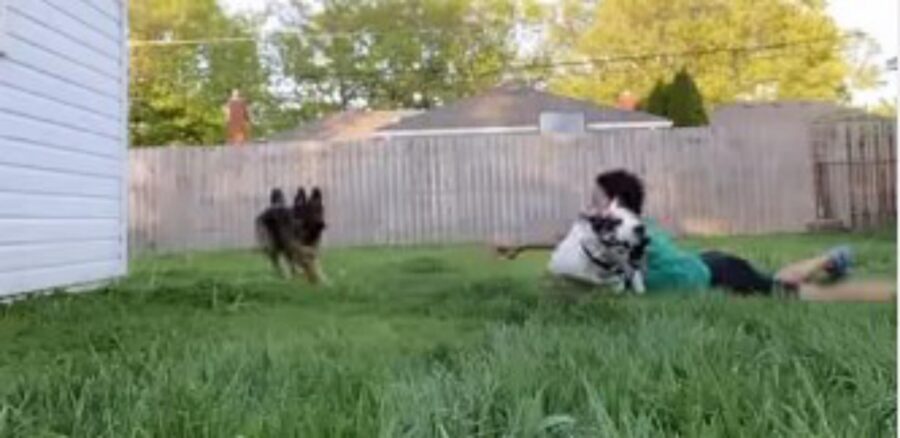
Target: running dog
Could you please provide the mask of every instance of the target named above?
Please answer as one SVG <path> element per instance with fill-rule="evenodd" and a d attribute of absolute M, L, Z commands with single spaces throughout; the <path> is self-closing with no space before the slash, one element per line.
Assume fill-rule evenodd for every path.
<path fill-rule="evenodd" d="M 328 283 L 319 263 L 319 245 L 326 226 L 324 218 L 324 205 L 322 193 L 318 187 L 314 187 L 308 199 L 304 188 L 300 187 L 297 191 L 292 208 L 286 205 L 284 193 L 278 188 L 273 189 L 270 195 L 270 205 L 255 220 L 257 241 L 275 269 L 285 277 L 291 277 L 297 274 L 298 268 L 302 271 L 311 284 Z"/>

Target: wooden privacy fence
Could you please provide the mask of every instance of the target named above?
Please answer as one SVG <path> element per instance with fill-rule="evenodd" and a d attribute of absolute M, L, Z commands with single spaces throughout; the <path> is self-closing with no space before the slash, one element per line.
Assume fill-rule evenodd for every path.
<path fill-rule="evenodd" d="M 815 169 L 817 218 L 821 220 L 837 220 L 846 226 L 856 229 L 881 227 L 895 223 L 897 219 L 896 190 L 896 123 L 891 120 L 872 116 L 858 117 L 848 119 L 824 120 L 816 123 L 813 128 L 813 158 Z"/>
<path fill-rule="evenodd" d="M 253 246 L 253 219 L 266 205 L 271 187 L 282 187 L 292 193 L 296 187 L 318 185 L 324 190 L 328 227 L 325 238 L 326 245 L 390 245 L 546 239 L 566 229 L 581 207 L 587 203 L 595 174 L 605 169 L 624 167 L 643 175 L 648 185 L 648 213 L 682 232 L 707 234 L 754 233 L 801 230 L 815 215 L 811 164 L 807 153 L 804 160 L 781 160 L 757 145 L 778 143 L 777 133 L 756 132 L 753 138 L 737 138 L 727 132 L 704 128 L 696 129 L 625 131 L 574 137 L 527 135 L 406 138 L 349 143 L 270 144 L 246 147 L 136 149 L 131 152 L 130 233 L 132 252 L 241 248 Z"/>

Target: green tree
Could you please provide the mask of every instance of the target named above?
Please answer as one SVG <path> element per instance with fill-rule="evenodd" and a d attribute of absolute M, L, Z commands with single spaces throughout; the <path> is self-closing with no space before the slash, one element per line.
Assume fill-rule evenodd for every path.
<path fill-rule="evenodd" d="M 516 54 L 512 33 L 519 17 L 533 11 L 528 2 L 508 0 L 424 0 L 412 2 L 405 0 L 327 0 L 320 2 L 318 12 L 308 0 L 294 0 L 289 10 L 279 10 L 280 16 L 287 17 L 288 29 L 295 31 L 276 39 L 277 53 L 284 77 L 289 79 L 295 99 L 316 103 L 318 111 L 327 111 L 359 106 L 381 109 L 404 108 L 426 108 L 480 91 L 497 83 Z"/>
<path fill-rule="evenodd" d="M 825 10 L 825 2 L 821 0 L 603 0 L 594 9 L 590 26 L 576 33 L 557 32 L 557 38 L 567 39 L 564 60 L 587 63 L 561 70 L 551 83 L 551 88 L 561 93 L 602 102 L 612 102 L 624 88 L 646 93 L 660 77 L 670 77 L 681 67 L 688 68 L 710 105 L 740 99 L 766 99 L 781 98 L 838 100 L 858 73 L 866 74 L 867 69 L 851 65 L 847 52 L 849 44 Z"/>
<path fill-rule="evenodd" d="M 897 118 L 897 109 L 896 102 L 892 100 L 882 98 L 874 105 L 870 106 L 869 111 L 873 114 L 891 119 L 893 120 Z"/>
<path fill-rule="evenodd" d="M 666 117 L 673 121 L 674 127 L 681 127 L 700 126 L 708 124 L 708 118 L 704 107 L 703 98 L 697 86 L 691 76 L 686 70 L 682 69 L 675 76 L 674 81 L 667 87 L 666 94 Z"/>
<path fill-rule="evenodd" d="M 668 109 L 668 93 L 669 89 L 668 85 L 661 80 L 657 80 L 652 90 L 646 99 L 642 103 L 641 101 L 640 109 L 655 115 L 666 117 Z"/>
<path fill-rule="evenodd" d="M 176 144 L 222 144 L 225 136 L 223 108 L 232 88 L 239 88 L 253 106 L 255 123 L 254 132 L 266 132 L 288 123 L 283 118 L 285 111 L 269 90 L 270 74 L 261 55 L 259 46 L 253 39 L 257 27 L 251 20 L 226 16 L 215 0 L 133 0 L 130 5 L 131 39 L 138 42 L 132 48 L 131 69 L 130 141 L 134 146 Z"/>

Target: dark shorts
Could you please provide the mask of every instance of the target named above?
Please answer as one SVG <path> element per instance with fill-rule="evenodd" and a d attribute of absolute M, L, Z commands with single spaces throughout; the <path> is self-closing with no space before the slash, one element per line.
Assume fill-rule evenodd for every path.
<path fill-rule="evenodd" d="M 771 295 L 779 284 L 773 277 L 754 268 L 748 261 L 733 255 L 716 251 L 709 251 L 700 254 L 701 258 L 710 270 L 712 287 L 719 288 L 742 295 Z"/>

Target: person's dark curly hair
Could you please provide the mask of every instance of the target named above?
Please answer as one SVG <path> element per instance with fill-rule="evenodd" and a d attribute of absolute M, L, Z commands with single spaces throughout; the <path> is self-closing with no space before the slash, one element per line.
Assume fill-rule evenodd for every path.
<path fill-rule="evenodd" d="M 616 169 L 599 174 L 596 178 L 595 182 L 610 200 L 617 199 L 619 204 L 637 214 L 641 214 L 644 202 L 645 192 L 644 185 L 642 181 L 638 176 L 623 169 Z"/>

